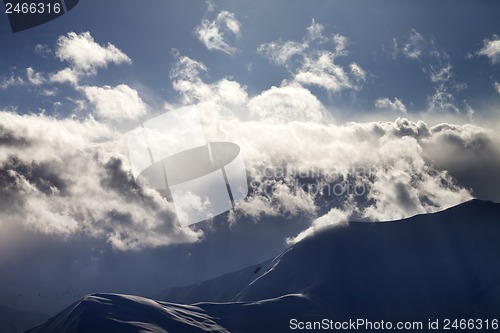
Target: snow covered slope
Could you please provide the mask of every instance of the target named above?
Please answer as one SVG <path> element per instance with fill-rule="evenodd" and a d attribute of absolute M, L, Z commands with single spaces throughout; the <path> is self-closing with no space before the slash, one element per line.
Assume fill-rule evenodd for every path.
<path fill-rule="evenodd" d="M 428 319 L 459 318 L 500 318 L 500 204 L 474 200 L 439 213 L 417 216 L 399 221 L 384 223 L 352 223 L 344 227 L 326 229 L 300 242 L 273 260 L 193 286 L 164 291 L 164 301 L 179 303 L 194 303 L 190 306 L 149 300 L 131 296 L 101 294 L 87 297 L 42 325 L 28 332 L 172 332 L 284 332 L 289 331 L 289 319 L 296 318 L 303 321 L 319 320 L 326 318 L 338 321 L 361 318 L 374 321 L 421 321 L 427 323 Z"/>

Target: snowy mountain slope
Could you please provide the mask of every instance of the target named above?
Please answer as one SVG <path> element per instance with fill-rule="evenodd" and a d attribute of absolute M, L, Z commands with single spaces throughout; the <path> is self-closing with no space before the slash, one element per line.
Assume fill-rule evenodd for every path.
<path fill-rule="evenodd" d="M 471 286 L 482 290 L 500 277 L 500 266 L 497 262 L 500 252 L 497 240 L 500 236 L 500 205 L 488 202 L 474 200 L 435 214 L 420 215 L 400 221 L 384 223 L 352 223 L 347 227 L 328 229 L 301 242 L 274 260 L 192 286 L 164 291 L 163 300 L 185 303 L 208 301 L 213 302 L 221 301 L 220 295 L 226 295 L 222 301 L 249 301 L 276 297 L 284 294 L 308 292 L 328 298 L 334 292 L 337 298 L 350 288 L 354 295 L 356 290 L 372 288 L 378 290 L 384 285 L 399 292 L 406 289 L 409 294 L 413 293 L 411 288 L 417 287 L 426 291 L 419 297 L 429 297 L 444 285 L 462 290 L 466 295 Z M 335 288 L 341 282 L 343 287 Z M 270 272 L 265 272 L 274 265 Z M 253 274 L 260 267 L 260 272 Z"/>
<path fill-rule="evenodd" d="M 300 242 L 273 260 L 193 286 L 166 291 L 164 296 L 178 303 L 196 303 L 190 306 L 153 301 L 137 297 L 105 294 L 89 296 L 29 333 L 64 332 L 200 332 L 210 330 L 220 332 L 287 332 L 290 318 L 305 320 L 333 319 L 338 321 L 360 318 L 371 320 L 399 321 L 406 320 L 427 322 L 428 319 L 449 318 L 500 318 L 500 260 L 500 204 L 474 200 L 439 213 L 417 216 L 399 221 L 384 223 L 352 223 L 344 227 L 326 229 Z"/>
<path fill-rule="evenodd" d="M 310 318 L 321 319 L 317 312 L 320 308 L 317 304 L 300 295 L 289 295 L 274 299 L 244 303 L 203 303 L 191 305 L 185 305 L 156 301 L 136 296 L 113 294 L 95 294 L 87 296 L 66 309 L 45 323 L 28 331 L 29 333 L 50 332 L 76 333 L 81 332 L 103 333 L 116 332 L 122 333 L 145 332 L 165 333 L 170 332 L 219 332 L 223 333 L 232 332 L 278 332 L 287 327 L 290 315 L 298 316 L 306 315 Z"/>
<path fill-rule="evenodd" d="M 162 303 L 140 297 L 114 294 L 94 294 L 86 297 L 72 305 L 44 324 L 34 329 L 28 331 L 31 332 L 139 332 L 208 332 L 212 331 L 223 332 L 228 332 L 215 323 L 209 315 L 205 314 L 201 308 L 193 306 Z"/>
<path fill-rule="evenodd" d="M 313 295 L 325 303 L 331 313 L 348 318 L 353 315 L 374 318 L 386 317 L 389 312 L 395 317 L 422 318 L 457 316 L 466 317 L 473 312 L 474 305 L 481 301 L 490 288 L 500 282 L 500 245 L 498 241 L 500 234 L 500 214 L 498 205 L 478 201 L 474 201 L 438 214 L 420 216 L 397 222 L 377 224 L 367 223 L 352 223 L 349 227 L 327 230 L 298 244 L 281 258 L 280 264 L 247 287 L 235 300 L 246 301 L 270 298 L 289 293 L 305 293 Z"/>
<path fill-rule="evenodd" d="M 278 256 L 277 258 L 255 265 L 250 266 L 235 272 L 225 274 L 219 277 L 196 284 L 184 287 L 172 288 L 167 289 L 161 292 L 159 298 L 163 300 L 188 304 L 204 301 L 216 302 L 220 303 L 225 302 L 230 302 L 253 281 L 268 271 L 278 261 L 281 256 Z"/>

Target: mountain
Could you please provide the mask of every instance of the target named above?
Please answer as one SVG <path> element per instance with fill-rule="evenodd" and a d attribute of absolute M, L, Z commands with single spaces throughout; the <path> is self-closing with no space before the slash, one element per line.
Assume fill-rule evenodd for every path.
<path fill-rule="evenodd" d="M 351 223 L 343 227 L 327 228 L 303 240 L 272 260 L 195 285 L 163 291 L 163 302 L 132 296 L 109 294 L 90 295 L 28 333 L 70 332 L 288 332 L 295 319 L 302 322 L 319 322 L 325 318 L 340 322 L 359 319 L 372 322 L 384 321 L 394 323 L 401 321 L 418 322 L 427 325 L 429 319 L 440 320 L 441 332 L 444 319 L 500 319 L 500 241 L 500 204 L 474 200 L 444 211 L 386 223 Z M 357 327 L 354 331 L 370 331 L 369 327 Z"/>

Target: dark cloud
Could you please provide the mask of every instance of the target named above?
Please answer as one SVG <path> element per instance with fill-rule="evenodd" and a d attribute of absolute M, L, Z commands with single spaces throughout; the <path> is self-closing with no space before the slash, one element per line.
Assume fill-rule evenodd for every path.
<path fill-rule="evenodd" d="M 103 164 L 103 175 L 101 181 L 101 185 L 105 188 L 115 192 L 122 197 L 128 202 L 140 202 L 146 205 L 151 209 L 159 209 L 158 205 L 146 195 L 143 188 L 137 185 L 130 170 L 127 170 L 122 159 L 116 157 L 112 157 Z"/>
<path fill-rule="evenodd" d="M 0 124 L 0 146 L 12 146 L 17 147 L 22 146 L 20 147 L 30 144 L 29 140 L 25 138 L 17 136 L 13 131 L 9 130 Z"/>
<path fill-rule="evenodd" d="M 500 162 L 500 149 L 498 140 L 494 140 L 492 134 L 471 125 L 462 127 L 450 125 L 440 125 L 431 129 L 433 135 L 432 138 L 423 142 L 423 147 L 431 162 L 441 169 L 446 170 L 463 186 L 470 188 L 474 196 L 478 198 L 500 202 Z"/>
<path fill-rule="evenodd" d="M 40 232 L 66 238 L 82 233 L 100 239 L 104 239 L 117 249 L 126 250 L 143 248 L 146 244 L 153 247 L 170 244 L 196 241 L 200 234 L 188 229 L 182 229 L 177 225 L 172 206 L 155 191 L 142 189 L 136 185 L 123 162 L 124 157 L 115 147 L 116 142 L 109 146 L 110 139 L 102 140 L 100 133 L 107 135 L 113 130 L 91 120 L 83 121 L 65 119 L 61 120 L 44 116 L 20 116 L 8 113 L 0 113 L 6 133 L 14 133 L 10 136 L 33 144 L 26 146 L 6 145 L 2 162 L 0 158 L 0 180 L 2 184 L 0 195 L 6 198 L 2 204 L 10 206 L 0 212 L 0 222 L 17 223 Z"/>

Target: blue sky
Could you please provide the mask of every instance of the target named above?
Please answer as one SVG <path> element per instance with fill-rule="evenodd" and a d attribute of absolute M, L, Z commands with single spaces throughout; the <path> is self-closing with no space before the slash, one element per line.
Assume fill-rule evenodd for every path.
<path fill-rule="evenodd" d="M 178 98 L 169 81 L 169 72 L 174 61 L 172 49 L 204 63 L 208 69 L 205 80 L 209 82 L 225 77 L 233 78 L 247 87 L 250 94 L 256 94 L 272 86 L 278 86 L 291 75 L 284 66 L 277 66 L 256 51 L 261 44 L 279 40 L 302 41 L 313 19 L 324 27 L 325 35 L 339 34 L 348 38 L 347 55 L 335 60 L 340 64 L 357 63 L 369 74 L 359 89 L 332 93 L 313 87 L 315 93 L 339 118 L 353 120 L 359 114 L 367 113 L 371 116 L 375 114 L 374 101 L 380 97 L 397 98 L 405 104 L 410 113 L 428 110 L 428 100 L 436 88 L 424 71 L 429 66 L 439 66 L 429 52 L 437 51 L 447 55 L 452 77 L 448 89 L 454 100 L 453 104 L 464 114 L 469 105 L 480 115 L 493 113 L 492 107 L 500 102 L 500 96 L 493 85 L 498 79 L 498 68 L 485 56 L 477 56 L 485 39 L 493 39 L 499 28 L 495 17 L 499 4 L 485 1 L 469 2 L 462 1 L 422 2 L 373 1 L 369 2 L 315 1 L 314 5 L 299 1 L 288 2 L 278 1 L 272 3 L 248 1 L 215 3 L 213 12 L 207 12 L 207 4 L 201 1 L 181 2 L 123 1 L 118 5 L 89 0 L 81 2 L 75 10 L 56 20 L 30 30 L 15 34 L 10 33 L 6 16 L 1 17 L 2 47 L 0 58 L 3 79 L 23 75 L 25 68 L 30 67 L 39 72 L 48 73 L 64 66 L 53 54 L 56 39 L 70 31 L 78 33 L 89 31 L 97 43 L 113 43 L 133 60 L 131 65 L 109 66 L 95 77 L 88 78 L 86 84 L 113 85 L 124 83 L 137 89 L 149 103 L 156 106 L 164 101 L 174 101 Z M 230 41 L 238 51 L 232 55 L 207 49 L 198 39 L 194 31 L 202 19 L 213 19 L 222 9 L 232 13 L 241 25 L 241 33 Z M 17 105 L 19 112 L 37 112 L 41 106 L 51 113 L 50 103 L 62 97 L 42 98 L 29 86 L 0 90 L 2 107 Z M 425 39 L 420 46 L 424 52 L 419 59 L 410 59 L 401 55 L 394 57 L 395 40 L 401 48 L 409 39 L 413 30 Z M 33 52 L 37 44 L 48 46 L 53 52 L 42 58 Z M 58 85 L 65 97 L 71 95 L 72 91 Z M 70 112 L 72 105 L 66 105 L 65 111 Z M 332 49 L 333 45 L 324 45 L 325 50 Z"/>
<path fill-rule="evenodd" d="M 77 6 L 62 17 L 32 29 L 12 34 L 6 15 L 0 15 L 0 263 L 0 303 L 52 313 L 90 292 L 121 292 L 155 297 L 164 288 L 197 282 L 271 258 L 290 245 L 323 227 L 341 225 L 349 220 L 386 221 L 441 210 L 474 198 L 500 202 L 500 125 L 498 112 L 500 103 L 500 1 L 214 1 L 113 1 L 81 0 Z M 186 229 L 176 224 L 174 207 L 154 190 L 138 187 L 132 176 L 124 134 L 142 122 L 168 110 L 191 104 L 197 106 L 208 141 L 228 141 L 240 145 L 251 190 L 244 202 L 228 212 Z M 353 186 L 363 190 L 362 194 L 352 193 Z M 348 191 L 332 194 L 340 186 Z"/>

